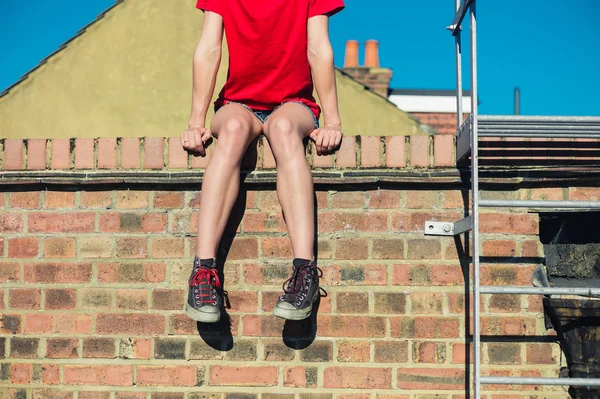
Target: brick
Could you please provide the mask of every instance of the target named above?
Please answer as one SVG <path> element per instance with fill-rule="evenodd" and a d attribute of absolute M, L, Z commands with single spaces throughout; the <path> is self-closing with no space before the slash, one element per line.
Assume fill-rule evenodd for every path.
<path fill-rule="evenodd" d="M 0 213 L 0 233 L 22 232 L 23 228 L 23 217 L 21 214 L 13 213 Z"/>
<path fill-rule="evenodd" d="M 92 327 L 92 316 L 84 314 L 81 315 L 77 314 L 61 314 L 52 316 L 52 332 L 59 334 L 90 334 Z"/>
<path fill-rule="evenodd" d="M 531 200 L 565 200 L 565 193 L 563 188 L 556 187 L 558 188 L 533 188 L 529 189 Z"/>
<path fill-rule="evenodd" d="M 344 316 L 332 316 L 322 315 L 319 319 L 319 335 L 324 337 L 328 336 L 350 338 L 354 337 L 359 338 L 368 338 L 366 337 L 376 338 L 385 336 L 386 329 L 385 324 L 385 319 L 381 317 Z"/>
<path fill-rule="evenodd" d="M 414 323 L 414 336 L 417 338 L 458 338 L 460 334 L 460 323 L 458 318 L 443 317 L 414 317 L 413 321 Z"/>
<path fill-rule="evenodd" d="M 148 238 L 118 238 L 116 242 L 116 256 L 120 258 L 148 258 Z"/>
<path fill-rule="evenodd" d="M 187 169 L 188 165 L 188 152 L 184 149 L 181 144 L 181 139 L 178 137 L 168 138 L 168 167 L 175 169 Z"/>
<path fill-rule="evenodd" d="M 369 362 L 370 358 L 370 345 L 371 345 L 369 341 L 355 341 L 357 340 L 347 341 L 342 340 L 340 341 L 336 341 L 337 351 L 337 361 L 342 362 Z"/>
<path fill-rule="evenodd" d="M 264 366 L 260 367 L 252 366 L 241 367 L 229 366 L 220 366 L 212 365 L 209 370 L 210 378 L 210 385 L 249 386 L 273 386 L 277 385 L 278 378 L 277 367 L 271 366 Z"/>
<path fill-rule="evenodd" d="M 526 257 L 539 257 L 543 255 L 542 251 L 540 249 L 540 242 L 537 240 L 522 240 L 521 243 L 521 256 Z"/>
<path fill-rule="evenodd" d="M 408 341 L 375 341 L 374 346 L 374 359 L 376 363 L 406 363 L 408 360 Z"/>
<path fill-rule="evenodd" d="M 152 291 L 152 309 L 167 310 L 180 310 L 184 302 L 184 298 L 185 292 L 182 290 L 176 290 L 156 289 Z"/>
<path fill-rule="evenodd" d="M 152 339 L 142 338 L 135 339 L 131 338 L 121 338 L 119 344 L 118 357 L 124 359 L 150 359 L 151 355 L 152 347 Z"/>
<path fill-rule="evenodd" d="M 95 228 L 95 214 L 91 212 L 82 212 L 61 214 L 41 212 L 33 212 L 29 214 L 28 223 L 28 231 L 33 233 L 37 232 L 41 232 L 45 233 L 50 232 L 60 232 L 62 233 L 75 232 L 81 233 L 86 232 L 94 232 Z"/>
<path fill-rule="evenodd" d="M 60 384 L 60 365 L 56 364 L 45 364 L 42 368 L 42 380 L 43 384 L 48 385 L 56 385 Z"/>
<path fill-rule="evenodd" d="M 373 242 L 373 248 L 372 255 L 374 259 L 404 259 L 404 239 L 374 239 Z"/>
<path fill-rule="evenodd" d="M 192 168 L 201 168 L 203 169 L 207 167 L 212 157 L 212 156 L 214 149 L 214 145 L 212 145 L 207 148 L 205 148 L 206 154 L 205 156 L 201 156 L 197 154 L 192 154 Z"/>
<path fill-rule="evenodd" d="M 45 308 L 53 310 L 62 309 L 75 309 L 76 305 L 76 289 L 45 289 Z"/>
<path fill-rule="evenodd" d="M 95 165 L 95 160 L 94 139 L 86 138 L 76 138 L 75 141 L 75 169 L 93 169 Z"/>
<path fill-rule="evenodd" d="M 76 338 L 48 338 L 46 344 L 46 358 L 59 359 L 78 358 L 78 352 L 79 340 Z"/>
<path fill-rule="evenodd" d="M 157 392 L 153 392 L 151 395 L 151 399 L 184 399 L 184 394 L 182 393 L 177 393 L 171 392 L 172 393 L 163 392 L 165 393 Z M 204 399 L 204 397 L 201 398 Z"/>
<path fill-rule="evenodd" d="M 164 334 L 166 321 L 164 315 L 146 314 L 98 314 L 96 321 L 96 332 L 99 334 L 134 334 L 139 335 L 142 331 L 145 335 Z"/>
<path fill-rule="evenodd" d="M 120 142 L 120 161 L 122 169 L 139 169 L 141 165 L 140 158 L 140 138 L 122 138 Z"/>
<path fill-rule="evenodd" d="M 20 279 L 20 268 L 19 264 L 15 263 L 0 263 L 0 283 L 14 282 L 18 282 Z"/>
<path fill-rule="evenodd" d="M 351 136 L 347 136 L 343 138 L 340 148 L 336 154 L 336 167 L 341 168 L 352 168 L 356 167 L 357 163 L 357 151 L 356 146 L 355 137 Z"/>
<path fill-rule="evenodd" d="M 84 338 L 82 346 L 82 358 L 104 358 L 111 359 L 115 358 L 115 348 L 116 350 L 115 340 L 111 338 Z"/>
<path fill-rule="evenodd" d="M 109 237 L 90 236 L 92 237 L 83 237 L 79 238 L 80 256 L 82 258 L 109 258 L 113 256 L 113 239 Z"/>
<path fill-rule="evenodd" d="M 190 342 L 190 346 L 189 357 L 190 360 L 220 360 L 224 358 L 223 354 L 218 348 L 214 348 L 202 340 L 195 340 Z"/>
<path fill-rule="evenodd" d="M 497 294 L 495 295 L 491 295 L 489 299 L 489 311 L 494 313 L 505 312 L 521 312 L 521 295 L 515 295 Z"/>
<path fill-rule="evenodd" d="M 71 208 L 75 208 L 76 193 L 74 192 L 45 191 L 44 196 L 44 207 L 48 209 Z"/>
<path fill-rule="evenodd" d="M 364 168 L 376 168 L 381 166 L 381 139 L 377 136 L 362 136 L 360 139 L 360 166 Z"/>
<path fill-rule="evenodd" d="M 236 237 L 233 241 L 230 249 L 228 255 L 228 260 L 241 260 L 258 259 L 258 242 L 257 238 L 246 238 Z"/>
<path fill-rule="evenodd" d="M 400 368 L 397 374 L 398 383 L 397 388 L 409 390 L 440 390 L 444 391 L 451 390 L 464 390 L 465 376 L 464 370 L 459 368 Z"/>
<path fill-rule="evenodd" d="M 375 191 L 371 191 L 367 192 L 367 205 L 369 209 L 397 209 L 400 207 L 401 195 L 401 191 L 389 190 L 379 190 Z"/>
<path fill-rule="evenodd" d="M 312 155 L 312 166 L 316 168 L 331 168 L 333 165 L 333 155 L 317 155 L 317 150 L 313 142 L 311 151 Z"/>
<path fill-rule="evenodd" d="M 149 169 L 160 169 L 164 168 L 164 139 L 161 137 L 146 137 L 143 142 L 144 148 L 144 168 Z"/>
<path fill-rule="evenodd" d="M 300 357 L 303 362 L 328 362 L 333 360 L 333 343 L 330 341 L 314 341 L 311 345 L 300 352 Z"/>
<path fill-rule="evenodd" d="M 344 282 L 352 282 L 356 284 L 360 284 L 365 282 L 365 271 L 363 266 L 346 266 L 340 269 L 340 277 L 335 280 L 336 285 L 339 281 Z"/>
<path fill-rule="evenodd" d="M 410 294 L 411 308 L 413 314 L 441 314 L 443 310 L 443 302 L 444 294 L 440 292 L 414 292 Z"/>
<path fill-rule="evenodd" d="M 18 334 L 21 330 L 21 315 L 0 314 L 0 333 L 9 334 Z"/>
<path fill-rule="evenodd" d="M 175 191 L 158 191 L 154 192 L 153 201 L 153 208 L 169 209 L 178 208 L 183 208 L 184 204 L 184 193 Z"/>
<path fill-rule="evenodd" d="M 121 231 L 122 224 L 127 225 L 127 221 L 129 221 L 126 215 L 136 216 L 140 217 L 138 215 L 128 214 L 124 215 L 122 223 L 121 213 L 116 213 L 108 212 L 100 215 L 99 226 L 100 232 L 109 233 L 116 233 Z M 139 227 L 141 226 L 141 220 Z"/>
<path fill-rule="evenodd" d="M 55 389 L 51 389 L 41 388 L 39 389 L 32 389 L 32 399 L 73 399 L 73 391 L 62 391 Z"/>
<path fill-rule="evenodd" d="M 406 313 L 406 294 L 402 293 L 374 293 L 374 308 L 376 313 L 395 314 L 402 313 Z"/>
<path fill-rule="evenodd" d="M 229 295 L 229 299 L 231 303 L 232 307 L 229 312 L 256 312 L 258 308 L 258 293 L 255 291 L 228 291 Z M 182 299 L 178 302 L 183 303 L 183 296 Z"/>
<path fill-rule="evenodd" d="M 98 169 L 115 169 L 117 166 L 117 143 L 115 138 L 99 138 L 97 141 L 97 151 L 98 155 L 97 166 Z"/>
<path fill-rule="evenodd" d="M 116 392 L 115 395 L 115 399 L 147 399 L 147 393 L 143 392 Z M 161 393 L 157 392 L 153 394 L 160 395 L 160 394 Z M 183 398 L 182 394 L 180 397 Z"/>
<path fill-rule="evenodd" d="M 386 166 L 389 168 L 402 168 L 406 167 L 406 136 L 387 136 L 386 139 L 386 150 L 385 148 Z"/>
<path fill-rule="evenodd" d="M 71 155 L 70 150 L 70 139 L 51 139 L 51 169 L 70 169 L 70 159 Z"/>
<path fill-rule="evenodd" d="M 133 383 L 133 375 L 131 366 L 85 366 L 65 365 L 63 371 L 63 380 L 66 385 L 102 385 L 125 386 L 131 386 Z"/>
<path fill-rule="evenodd" d="M 110 392 L 100 392 L 84 391 L 80 391 L 79 390 L 77 399 L 110 399 Z"/>
<path fill-rule="evenodd" d="M 416 260 L 431 259 L 437 259 L 441 258 L 441 243 L 440 239 L 407 239 L 407 247 L 408 251 L 407 258 Z"/>
<path fill-rule="evenodd" d="M 365 209 L 365 192 L 338 192 L 331 195 L 331 208 L 356 208 Z"/>
<path fill-rule="evenodd" d="M 487 350 L 490 364 L 521 364 L 521 346 L 516 343 L 487 343 Z"/>
<path fill-rule="evenodd" d="M 368 243 L 366 239 L 358 238 L 336 238 L 335 259 L 342 260 L 360 260 L 367 259 L 368 255 Z"/>
<path fill-rule="evenodd" d="M 368 313 L 369 309 L 369 293 L 351 292 L 343 292 L 336 295 L 336 300 L 337 304 L 336 309 L 337 313 Z"/>
<path fill-rule="evenodd" d="M 10 208 L 36 209 L 40 208 L 41 198 L 40 192 L 30 191 L 26 191 L 22 192 L 10 192 Z"/>
<path fill-rule="evenodd" d="M 44 258 L 74 258 L 76 255 L 76 242 L 75 238 L 61 237 L 50 237 L 45 239 L 43 243 L 44 253 Z"/>
<path fill-rule="evenodd" d="M 24 321 L 25 327 L 25 333 L 31 334 L 32 333 L 48 333 L 52 332 L 52 316 L 45 314 L 27 314 Z"/>
<path fill-rule="evenodd" d="M 570 187 L 568 192 L 569 200 L 584 201 L 600 201 L 600 189 L 596 188 L 571 187 Z"/>
<path fill-rule="evenodd" d="M 155 347 L 154 359 L 186 359 L 186 341 L 182 339 L 156 339 L 154 347 Z"/>
<path fill-rule="evenodd" d="M 12 337 L 10 341 L 10 346 L 11 358 L 37 358 L 38 356 L 39 339 L 35 338 Z"/>
<path fill-rule="evenodd" d="M 4 170 L 22 170 L 24 166 L 23 163 L 23 139 L 4 139 Z"/>
<path fill-rule="evenodd" d="M 10 382 L 13 384 L 27 384 L 31 382 L 32 376 L 32 364 L 16 364 L 14 363 L 10 365 Z"/>
<path fill-rule="evenodd" d="M 9 289 L 9 307 L 13 309 L 40 309 L 41 303 L 41 290 L 36 288 L 22 288 L 18 289 Z"/>
<path fill-rule="evenodd" d="M 295 356 L 295 351 L 287 346 L 281 342 L 281 339 L 271 341 L 263 339 L 262 341 L 264 348 L 264 361 L 274 361 L 287 362 L 293 360 Z"/>
<path fill-rule="evenodd" d="M 34 258 L 38 256 L 39 239 L 31 237 L 24 237 L 22 238 L 12 238 L 8 239 L 8 258 Z"/>
<path fill-rule="evenodd" d="M 197 381 L 197 370 L 195 366 L 164 366 L 160 367 L 144 366 L 138 366 L 136 384 L 139 386 L 195 386 Z"/>
<path fill-rule="evenodd" d="M 304 367 L 286 367 L 284 370 L 284 386 L 289 387 L 305 387 L 309 386 L 307 383 L 307 369 Z"/>
<path fill-rule="evenodd" d="M 542 343 L 540 344 L 537 343 L 533 344 L 526 344 L 526 360 L 527 364 L 556 364 L 556 358 L 553 352 L 553 344 L 549 343 Z"/>
<path fill-rule="evenodd" d="M 429 190 L 405 190 L 406 200 L 406 207 L 410 209 L 421 209 L 421 210 L 438 208 L 440 205 L 440 198 L 439 191 Z"/>
<path fill-rule="evenodd" d="M 292 251 L 290 241 L 287 237 L 282 238 L 274 237 L 269 238 L 265 238 L 261 239 L 261 248 L 263 257 L 274 258 L 288 258 L 292 257 Z"/>
<path fill-rule="evenodd" d="M 126 283 L 156 283 L 164 281 L 166 276 L 166 267 L 165 263 L 105 263 L 103 264 L 98 264 L 98 281 L 105 283 L 117 282 Z"/>
<path fill-rule="evenodd" d="M 116 194 L 116 207 L 119 209 L 144 209 L 148 207 L 149 201 L 149 191 L 138 191 L 128 190 L 126 191 L 118 191 Z"/>
<path fill-rule="evenodd" d="M 482 233 L 494 233 L 505 234 L 509 233 L 513 234 L 534 235 L 538 235 L 538 224 L 539 218 L 537 215 L 527 214 L 512 214 L 490 213 L 480 213 L 480 224 Z"/>
<path fill-rule="evenodd" d="M 389 368 L 363 368 L 355 367 L 351 368 L 337 367 L 330 367 L 325 369 L 324 376 L 324 388 L 344 388 L 367 389 L 391 389 L 391 384 L 392 370 Z"/>
<path fill-rule="evenodd" d="M 503 257 L 512 257 L 516 256 L 516 242 L 513 240 L 487 240 L 482 243 L 482 256 Z"/>
<path fill-rule="evenodd" d="M 46 155 L 47 139 L 27 139 L 27 170 L 46 170 Z"/>
<path fill-rule="evenodd" d="M 446 346 L 444 343 L 440 343 L 425 341 L 427 342 L 413 342 L 413 350 L 412 359 L 414 363 L 434 363 L 441 364 L 446 362 L 447 353 L 446 352 Z"/>
<path fill-rule="evenodd" d="M 96 192 L 80 191 L 80 202 L 82 207 L 87 208 L 103 208 L 107 209 L 112 207 L 113 203 L 112 199 L 113 195 L 112 191 L 106 192 Z"/>
<path fill-rule="evenodd" d="M 283 320 L 272 316 L 266 316 L 251 315 L 242 317 L 242 327 L 243 335 L 248 336 L 261 336 L 272 337 L 281 336 L 283 328 L 284 322 Z"/>
<path fill-rule="evenodd" d="M 243 223 L 243 230 L 245 233 L 252 232 L 286 232 L 286 226 L 282 215 L 278 213 L 265 213 L 267 212 L 251 213 L 247 212 L 244 216 Z"/>
<path fill-rule="evenodd" d="M 454 150 L 455 146 L 454 141 L 454 135 L 437 135 L 433 137 L 434 139 L 434 167 L 450 167 L 454 166 L 455 161 Z"/>
<path fill-rule="evenodd" d="M 410 163 L 411 167 L 416 168 L 426 168 L 430 166 L 430 136 L 426 135 L 420 136 L 410 136 Z"/>
<path fill-rule="evenodd" d="M 432 285 L 441 286 L 460 285 L 464 285 L 464 277 L 462 269 L 459 265 L 433 265 L 431 268 L 431 272 L 430 276 Z"/>
<path fill-rule="evenodd" d="M 151 239 L 152 257 L 162 259 L 168 258 L 182 258 L 184 255 L 184 247 L 185 243 L 183 237 L 154 237 Z"/>
<path fill-rule="evenodd" d="M 148 309 L 148 289 L 125 289 L 121 290 L 116 290 L 116 307 L 119 309 L 123 309 L 144 310 Z"/>

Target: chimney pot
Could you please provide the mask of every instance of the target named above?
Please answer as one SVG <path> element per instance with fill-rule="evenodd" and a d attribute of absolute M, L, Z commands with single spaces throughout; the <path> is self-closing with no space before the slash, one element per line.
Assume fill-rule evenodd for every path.
<path fill-rule="evenodd" d="M 344 68 L 354 68 L 358 67 L 358 41 L 354 40 L 348 40 L 346 43 L 346 48 L 344 64 Z"/>
<path fill-rule="evenodd" d="M 378 48 L 378 40 L 367 40 L 365 44 L 365 67 L 372 67 L 377 68 L 381 65 L 379 63 Z"/>

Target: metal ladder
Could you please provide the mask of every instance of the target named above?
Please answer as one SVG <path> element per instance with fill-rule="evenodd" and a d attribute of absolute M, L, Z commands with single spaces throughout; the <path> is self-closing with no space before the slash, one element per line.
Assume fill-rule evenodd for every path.
<path fill-rule="evenodd" d="M 520 200 L 479 200 L 479 162 L 478 137 L 594 138 L 600 138 L 600 117 L 553 117 L 531 116 L 486 116 L 478 114 L 476 0 L 455 0 L 456 13 L 453 22 L 448 28 L 455 38 L 457 101 L 457 162 L 471 155 L 471 190 L 472 194 L 471 211 L 468 216 L 456 222 L 445 222 L 425 221 L 425 235 L 435 235 L 452 236 L 471 231 L 471 243 L 473 260 L 473 391 L 475 399 L 481 399 L 481 384 L 546 385 L 583 386 L 600 386 L 600 378 L 589 379 L 583 378 L 542 378 L 481 376 L 481 363 L 480 298 L 481 294 L 506 294 L 577 295 L 590 296 L 600 294 L 600 288 L 520 287 L 480 286 L 480 260 L 479 207 L 543 208 L 564 209 L 600 209 L 600 202 L 592 201 L 542 201 Z M 461 25 L 468 12 L 470 14 L 471 60 L 471 115 L 463 124 L 462 62 L 461 53 Z"/>

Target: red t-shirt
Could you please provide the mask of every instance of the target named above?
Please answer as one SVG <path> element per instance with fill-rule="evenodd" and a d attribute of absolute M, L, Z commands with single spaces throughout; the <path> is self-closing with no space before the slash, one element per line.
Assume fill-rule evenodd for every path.
<path fill-rule="evenodd" d="M 320 110 L 313 95 L 313 83 L 307 55 L 307 20 L 311 17 L 319 15 L 332 15 L 344 9 L 343 0 L 197 0 L 197 9 L 214 12 L 222 16 L 229 52 L 229 68 L 227 80 L 215 104 L 216 109 L 228 102 L 240 102 L 255 110 L 271 110 L 284 102 L 299 101 L 310 107 L 318 119 Z"/>

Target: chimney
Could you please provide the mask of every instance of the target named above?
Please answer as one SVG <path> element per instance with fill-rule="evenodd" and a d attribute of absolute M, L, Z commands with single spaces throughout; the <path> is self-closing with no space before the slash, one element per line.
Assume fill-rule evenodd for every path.
<path fill-rule="evenodd" d="M 378 49 L 378 40 L 367 40 L 365 44 L 365 61 L 364 66 L 372 68 L 379 68 L 380 66 L 379 62 Z"/>
<path fill-rule="evenodd" d="M 376 93 L 386 98 L 388 97 L 389 84 L 392 76 L 392 70 L 387 68 L 381 68 L 379 62 L 379 54 L 378 56 L 379 42 L 376 40 L 367 40 L 365 44 L 365 61 L 363 66 L 358 66 L 358 42 L 355 40 L 350 40 L 346 42 L 346 50 L 343 70 L 357 81 L 370 88 Z"/>
<path fill-rule="evenodd" d="M 358 41 L 354 40 L 348 40 L 346 43 L 346 50 L 344 64 L 344 68 L 354 68 L 358 67 Z"/>

